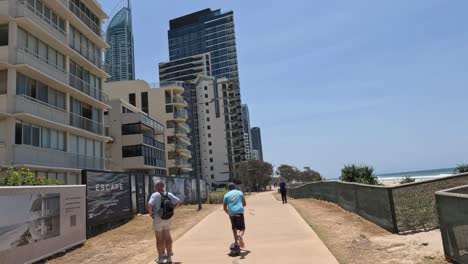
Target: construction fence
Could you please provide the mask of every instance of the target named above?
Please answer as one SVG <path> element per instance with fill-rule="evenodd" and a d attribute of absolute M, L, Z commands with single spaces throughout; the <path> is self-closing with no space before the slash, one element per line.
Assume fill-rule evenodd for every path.
<path fill-rule="evenodd" d="M 367 185 L 352 183 L 348 183 L 336 181 L 311 183 L 289 189 L 288 195 L 294 198 L 313 198 L 335 203 L 347 210 L 353 212 L 393 233 L 401 233 L 409 231 L 426 230 L 437 228 L 439 224 L 434 192 L 464 185 L 468 185 L 468 173 L 448 177 L 391 187 Z"/>
<path fill-rule="evenodd" d="M 468 186 L 464 186 L 442 191 L 436 193 L 436 200 L 442 237 L 445 256 L 452 261 L 458 263 L 468 263 Z"/>

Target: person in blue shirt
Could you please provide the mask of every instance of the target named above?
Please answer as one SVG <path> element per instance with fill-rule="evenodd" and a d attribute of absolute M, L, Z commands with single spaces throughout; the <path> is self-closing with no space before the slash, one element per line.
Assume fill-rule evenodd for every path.
<path fill-rule="evenodd" d="M 286 189 L 286 184 L 282 178 L 280 184 L 279 182 L 280 191 L 283 203 L 284 204 L 288 203 L 287 202 Z"/>
<path fill-rule="evenodd" d="M 234 237 L 235 244 L 240 246 L 240 248 L 244 248 L 245 244 L 243 238 L 245 231 L 244 208 L 246 205 L 244 194 L 240 191 L 236 189 L 235 183 L 230 183 L 228 186 L 229 192 L 225 194 L 223 201 L 224 201 L 223 205 L 224 211 L 228 214 L 230 219 Z"/>

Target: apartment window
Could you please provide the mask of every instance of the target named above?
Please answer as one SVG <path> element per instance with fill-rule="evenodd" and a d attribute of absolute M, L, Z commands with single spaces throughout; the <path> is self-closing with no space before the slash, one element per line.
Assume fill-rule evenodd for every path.
<path fill-rule="evenodd" d="M 142 111 L 146 113 L 148 113 L 148 92 L 142 92 L 141 95 L 142 107 Z"/>
<path fill-rule="evenodd" d="M 31 145 L 37 147 L 47 148 L 65 151 L 66 149 L 65 133 L 51 129 L 41 127 L 18 121 L 16 124 L 15 129 L 15 144 Z"/>
<path fill-rule="evenodd" d="M 129 93 L 129 102 L 131 105 L 136 106 L 136 95 L 135 93 L 131 93 L 130 95 Z"/>
<path fill-rule="evenodd" d="M 212 146 L 212 142 L 211 141 L 207 143 L 209 144 L 207 145 Z"/>
<path fill-rule="evenodd" d="M 211 134 L 209 132 L 208 134 L 208 138 L 211 138 Z"/>
<path fill-rule="evenodd" d="M 205 103 L 205 106 L 209 106 L 209 103 Z"/>
<path fill-rule="evenodd" d="M 205 85 L 204 90 L 207 91 L 208 87 L 206 86 Z"/>
<path fill-rule="evenodd" d="M 133 111 L 132 111 L 127 108 L 123 106 L 122 107 L 122 113 L 133 113 Z"/>
<path fill-rule="evenodd" d="M 208 94 L 203 95 L 206 97 L 204 98 L 208 98 Z"/>
<path fill-rule="evenodd" d="M 210 118 L 208 116 L 207 121 L 208 122 L 210 122 Z"/>
<path fill-rule="evenodd" d="M 0 94 L 6 94 L 7 92 L 7 72 L 5 69 L 4 71 L 0 71 Z"/>
<path fill-rule="evenodd" d="M 212 173 L 211 178 L 212 179 L 214 179 L 214 175 Z"/>
<path fill-rule="evenodd" d="M 213 158 L 210 158 L 209 161 L 212 162 L 213 162 Z"/>
<path fill-rule="evenodd" d="M 210 166 L 210 171 L 214 171 L 214 167 L 212 166 Z"/>
<path fill-rule="evenodd" d="M 9 37 L 9 30 L 8 25 L 4 25 L 0 26 L 0 46 L 6 46 L 8 45 Z"/>
<path fill-rule="evenodd" d="M 213 152 L 210 148 L 209 153 L 209 154 L 213 154 Z"/>
<path fill-rule="evenodd" d="M 167 106 L 166 107 L 166 113 L 173 113 L 174 111 L 173 106 L 169 105 Z"/>
<path fill-rule="evenodd" d="M 209 110 L 207 108 L 206 113 L 207 114 L 209 114 Z"/>
<path fill-rule="evenodd" d="M 209 124 L 207 127 L 207 130 L 211 130 L 211 126 Z"/>

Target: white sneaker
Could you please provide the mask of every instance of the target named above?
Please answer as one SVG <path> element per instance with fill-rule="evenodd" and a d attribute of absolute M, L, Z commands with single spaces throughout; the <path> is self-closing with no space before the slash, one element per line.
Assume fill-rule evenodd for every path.
<path fill-rule="evenodd" d="M 166 258 L 167 262 L 165 263 L 172 263 L 172 258 L 170 256 Z"/>
<path fill-rule="evenodd" d="M 162 255 L 158 257 L 156 261 L 157 264 L 164 264 L 164 260 L 167 258 L 163 255 Z"/>

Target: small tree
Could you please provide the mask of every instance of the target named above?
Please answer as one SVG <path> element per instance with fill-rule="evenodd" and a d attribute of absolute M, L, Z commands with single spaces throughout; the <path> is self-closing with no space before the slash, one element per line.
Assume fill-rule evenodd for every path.
<path fill-rule="evenodd" d="M 455 173 L 458 174 L 463 173 L 467 173 L 468 171 L 468 164 L 459 164 L 455 169 Z"/>
<path fill-rule="evenodd" d="M 258 191 L 260 188 L 264 188 L 270 184 L 272 173 L 273 175 L 273 165 L 267 162 L 256 160 L 251 160 L 240 163 L 239 168 L 239 179 L 244 186 L 248 186 L 250 188 Z"/>
<path fill-rule="evenodd" d="M 353 164 L 349 165 L 345 165 L 343 169 L 342 168 L 342 173 L 339 179 L 345 182 L 353 182 L 357 183 L 373 185 L 377 185 L 379 184 L 378 179 L 373 173 L 374 172 L 374 168 L 370 166 L 362 165 L 358 165 Z"/>
<path fill-rule="evenodd" d="M 284 179 L 288 182 L 292 182 L 294 180 L 299 180 L 300 176 L 300 170 L 299 170 L 295 167 L 289 165 L 283 164 L 278 167 L 276 172 L 280 177 Z"/>
<path fill-rule="evenodd" d="M 305 182 L 311 182 L 322 181 L 323 179 L 323 178 L 320 173 L 314 170 L 313 170 L 309 167 L 304 167 L 304 170 L 300 172 L 300 181 Z"/>

